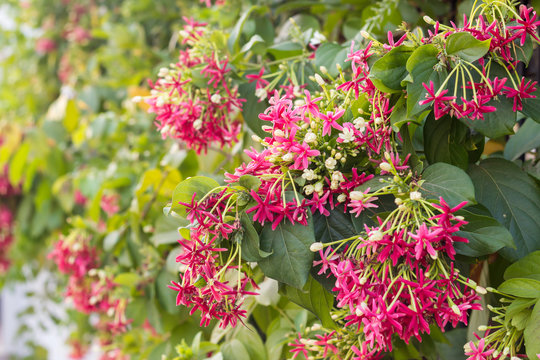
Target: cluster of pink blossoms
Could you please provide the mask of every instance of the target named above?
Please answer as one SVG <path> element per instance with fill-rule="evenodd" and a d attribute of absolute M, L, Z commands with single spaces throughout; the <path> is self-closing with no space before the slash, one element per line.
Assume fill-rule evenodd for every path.
<path fill-rule="evenodd" d="M 187 207 L 187 218 L 194 225 L 191 229 L 191 239 L 178 240 L 183 247 L 183 253 L 176 258 L 176 262 L 180 263 L 181 278 L 179 282 L 174 282 L 168 287 L 178 292 L 176 304 L 192 307 L 190 314 L 201 311 L 201 326 L 209 326 L 211 319 L 219 319 L 221 327 L 234 326 L 246 316 L 246 312 L 242 307 L 244 296 L 257 294 L 248 290 L 248 288 L 257 288 L 255 282 L 243 273 L 238 265 L 240 261 L 239 246 L 229 249 L 215 247 L 216 243 L 224 239 L 228 239 L 231 234 L 240 228 L 240 224 L 238 220 L 231 224 L 226 222 L 227 203 L 233 194 L 224 190 L 218 193 L 208 195 L 200 202 L 196 201 L 194 195 L 191 203 L 180 203 Z M 228 255 L 229 260 L 222 266 L 222 255 Z"/>
<path fill-rule="evenodd" d="M 49 255 L 50 259 L 54 260 L 60 272 L 69 276 L 68 283 L 65 295 L 71 300 L 76 310 L 86 314 L 95 313 L 105 315 L 109 318 L 97 325 L 114 334 L 125 332 L 131 320 L 126 318 L 125 313 L 126 301 L 122 299 L 115 299 L 111 294 L 117 285 L 103 271 L 98 269 L 99 261 L 95 248 L 90 245 L 90 236 L 74 233 L 69 236 L 60 238 Z"/>
<path fill-rule="evenodd" d="M 366 224 L 364 233 L 343 253 L 338 253 L 329 246 L 319 252 L 321 260 L 314 261 L 314 266 L 319 269 L 319 275 L 324 274 L 335 279 L 334 291 L 336 295 L 337 304 L 336 319 L 345 330 L 326 334 L 327 338 L 323 343 L 319 335 L 317 340 L 303 341 L 299 339 L 291 344 L 295 357 L 302 353 L 307 359 L 311 352 L 332 354 L 338 359 L 343 349 L 334 346 L 348 336 L 362 339 L 354 351 L 357 356 L 352 359 L 377 359 L 381 353 L 392 351 L 392 337 L 397 336 L 408 344 L 413 336 L 420 341 L 423 333 L 430 333 L 430 324 L 437 324 L 442 330 L 449 324 L 454 328 L 461 322 L 467 325 L 468 311 L 481 309 L 478 293 L 485 293 L 484 289 L 461 278 L 453 263 L 455 252 L 453 243 L 468 241 L 454 234 L 467 222 L 453 214 L 467 203 L 461 203 L 451 209 L 441 197 L 440 204 L 423 203 L 438 211 L 418 226 L 415 218 L 410 223 L 405 220 L 404 215 L 413 212 L 414 201 L 426 201 L 419 198 L 409 203 L 411 207 L 396 210 L 384 224 L 381 219 L 379 226 L 370 228 Z M 396 219 L 401 219 L 405 226 L 396 226 Z"/>
<path fill-rule="evenodd" d="M 151 96 L 145 100 L 150 106 L 149 111 L 156 114 L 156 124 L 164 138 L 168 137 L 180 140 L 199 153 L 206 150 L 211 143 L 218 143 L 221 147 L 235 143 L 241 128 L 241 124 L 237 117 L 244 99 L 239 98 L 237 88 L 231 85 L 230 70 L 227 57 L 215 50 L 213 45 L 208 43 L 206 24 L 184 18 L 187 23 L 182 32 L 183 44 L 187 44 L 187 48 L 180 52 L 179 61 L 168 68 L 162 68 L 159 73 L 159 79 L 152 86 Z"/>
<path fill-rule="evenodd" d="M 469 79 L 464 83 L 459 83 L 467 95 L 458 98 L 455 91 L 452 96 L 448 94 L 449 90 L 443 87 L 436 89 L 432 81 L 424 86 L 427 92 L 425 99 L 421 101 L 420 105 L 432 103 L 436 119 L 448 114 L 457 118 L 484 119 L 484 114 L 496 111 L 492 101 L 503 96 L 513 100 L 513 112 L 522 110 L 524 100 L 537 97 L 533 93 L 537 90 L 536 83 L 523 77 L 514 76 L 506 69 L 508 77 L 490 77 L 491 66 L 493 61 L 480 58 L 478 62 L 480 69 L 470 63 L 466 64 L 456 63 L 453 71 L 458 79 L 463 68 L 470 67 L 481 74 L 480 81 L 475 81 L 469 74 L 462 77 Z M 483 15 L 479 15 L 474 22 L 464 17 L 464 25 L 459 27 L 452 23 L 453 27 L 443 28 L 439 23 L 435 23 L 435 29 L 428 37 L 421 40 L 427 44 L 435 43 L 434 39 L 439 36 L 446 38 L 456 33 L 467 32 L 480 41 L 489 40 L 489 52 L 498 59 L 499 64 L 511 70 L 515 68 L 518 62 L 517 56 L 521 50 L 516 45 L 517 40 L 522 47 L 529 36 L 536 41 L 540 41 L 537 34 L 537 28 L 540 24 L 540 20 L 536 20 L 537 15 L 533 8 L 521 5 L 515 18 L 507 20 L 503 19 L 493 20 L 490 24 L 486 23 Z M 517 24 L 509 26 L 501 26 L 502 23 Z"/>

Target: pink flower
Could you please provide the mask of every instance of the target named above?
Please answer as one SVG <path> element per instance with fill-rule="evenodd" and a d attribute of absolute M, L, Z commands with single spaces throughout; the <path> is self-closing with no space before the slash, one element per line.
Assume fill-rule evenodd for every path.
<path fill-rule="evenodd" d="M 334 128 L 339 130 L 343 130 L 343 127 L 335 121 L 338 119 L 343 115 L 345 111 L 343 109 L 333 112 L 330 111 L 325 115 L 321 113 L 319 114 L 320 118 L 324 121 L 322 134 L 324 136 L 331 133 L 331 129 Z"/>
<path fill-rule="evenodd" d="M 454 100 L 456 98 L 453 96 L 443 96 L 449 91 L 445 89 L 439 92 L 439 94 L 436 94 L 433 81 L 430 81 L 429 85 L 422 83 L 427 92 L 426 99 L 419 102 L 420 105 L 424 105 L 433 102 L 433 104 L 435 119 L 438 119 L 447 113 L 449 109 L 447 103 Z"/>
<path fill-rule="evenodd" d="M 531 35 L 535 40 L 540 41 L 537 34 L 537 26 L 540 25 L 540 21 L 536 20 L 537 15 L 533 8 L 529 8 L 525 5 L 521 5 L 519 9 L 520 9 L 520 19 L 516 19 L 519 25 L 509 26 L 506 28 L 517 30 L 514 34 L 513 38 L 520 38 L 520 45 L 523 46 L 526 40 L 527 34 Z"/>
<path fill-rule="evenodd" d="M 468 343 L 470 350 L 465 352 L 466 353 L 464 354 L 470 356 L 466 359 L 468 360 L 487 360 L 489 357 L 495 350 L 493 349 L 488 350 L 485 345 L 485 340 L 483 337 L 478 343 L 478 345 L 475 345 L 472 341 Z"/>
<path fill-rule="evenodd" d="M 535 98 L 536 96 L 531 94 L 536 91 L 536 87 L 537 81 L 533 82 L 530 80 L 525 83 L 526 80 L 523 76 L 517 90 L 511 87 L 504 86 L 504 91 L 502 92 L 509 97 L 514 99 L 513 108 L 513 112 L 522 110 L 523 106 L 523 99 L 531 98 Z"/>
<path fill-rule="evenodd" d="M 100 205 L 103 211 L 109 216 L 111 216 L 115 214 L 119 211 L 119 196 L 118 194 L 114 194 L 108 195 L 104 195 L 103 194 L 100 202 Z"/>
<path fill-rule="evenodd" d="M 265 86 L 269 84 L 269 82 L 263 78 L 264 73 L 265 71 L 264 67 L 262 68 L 261 68 L 258 74 L 250 74 L 246 75 L 246 78 L 249 79 L 249 83 L 256 82 L 256 89 L 264 88 Z"/>

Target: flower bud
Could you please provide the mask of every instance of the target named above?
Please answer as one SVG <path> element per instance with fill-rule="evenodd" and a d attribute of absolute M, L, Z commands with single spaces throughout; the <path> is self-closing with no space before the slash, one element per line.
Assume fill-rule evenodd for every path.
<path fill-rule="evenodd" d="M 315 80 L 320 86 L 324 86 L 325 85 L 325 81 L 324 80 L 319 74 L 315 74 Z"/>
<path fill-rule="evenodd" d="M 353 200 L 363 200 L 364 196 L 364 193 L 360 191 L 352 191 L 350 194 L 350 199 Z"/>
<path fill-rule="evenodd" d="M 417 191 L 414 191 L 410 193 L 410 199 L 416 201 L 420 200 L 422 199 L 422 195 L 421 193 Z"/>
<path fill-rule="evenodd" d="M 386 172 L 390 172 L 392 170 L 392 166 L 389 163 L 385 162 L 381 162 L 379 166 L 381 169 L 382 170 Z"/>
<path fill-rule="evenodd" d="M 487 294 L 487 290 L 483 287 L 479 286 L 477 286 L 476 289 L 475 289 L 477 293 L 483 295 Z"/>
<path fill-rule="evenodd" d="M 324 248 L 324 247 L 323 243 L 319 242 L 316 242 L 310 245 L 310 251 L 314 252 L 318 252 Z"/>
<path fill-rule="evenodd" d="M 345 202 L 347 198 L 346 194 L 341 194 L 337 197 L 337 201 L 340 203 L 341 203 Z"/>

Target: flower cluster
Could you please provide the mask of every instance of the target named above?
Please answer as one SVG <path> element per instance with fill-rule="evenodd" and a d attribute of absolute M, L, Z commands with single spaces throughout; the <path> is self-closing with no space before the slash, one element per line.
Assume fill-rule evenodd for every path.
<path fill-rule="evenodd" d="M 201 23 L 185 18 L 186 24 L 181 32 L 182 44 L 188 45 L 185 50 L 180 51 L 179 61 L 168 68 L 162 68 L 159 72 L 159 79 L 152 86 L 151 95 L 145 100 L 150 106 L 149 111 L 156 114 L 156 124 L 164 138 L 169 137 L 180 140 L 186 143 L 187 147 L 195 149 L 199 153 L 207 150 L 210 143 L 217 143 L 222 147 L 234 143 L 241 128 L 241 122 L 236 118 L 242 106 L 243 99 L 239 98 L 237 88 L 232 85 L 227 55 L 217 50 L 215 44 L 210 42 L 211 34 L 205 23 Z"/>
<path fill-rule="evenodd" d="M 421 39 L 422 43 L 435 45 L 444 53 L 443 45 L 453 35 L 460 33 L 468 33 L 478 41 L 489 41 L 489 48 L 486 55 L 474 63 L 453 55 L 447 56 L 447 62 L 442 61 L 438 65 L 439 70 L 448 67 L 452 69 L 442 84 L 435 86 L 434 82 L 425 83 L 426 96 L 419 105 L 432 104 L 436 120 L 445 115 L 473 120 L 484 119 L 484 114 L 496 111 L 493 101 L 504 97 L 513 100 L 513 112 L 522 110 L 524 99 L 535 98 L 536 83 L 518 75 L 515 69 L 522 51 L 519 47 L 524 45 L 528 38 L 538 42 L 537 27 L 540 23 L 537 19 L 534 9 L 521 4 L 518 14 L 512 7 L 504 7 L 494 12 L 488 5 L 481 5 L 473 11 L 473 17 L 476 11 L 480 13 L 477 17 L 469 19 L 465 16 L 463 26 L 444 26 L 428 18 L 427 20 L 435 25 L 434 31 L 429 31 L 429 37 Z M 516 24 L 508 26 L 504 24 Z"/>
<path fill-rule="evenodd" d="M 49 256 L 56 264 L 60 272 L 69 276 L 65 296 L 70 300 L 77 311 L 87 314 L 94 313 L 104 315 L 105 319 L 97 326 L 110 333 L 116 334 L 125 332 L 131 320 L 126 318 L 125 309 L 127 304 L 125 299 L 116 299 L 111 292 L 117 287 L 111 277 L 99 268 L 99 260 L 96 250 L 91 244 L 91 237 L 78 232 L 73 232 L 69 236 L 61 238 L 55 245 Z"/>
<path fill-rule="evenodd" d="M 220 327 L 234 326 L 246 316 L 246 312 L 242 307 L 244 296 L 257 294 L 248 290 L 249 287 L 257 288 L 256 284 L 240 269 L 241 251 L 238 243 L 228 249 L 215 246 L 224 239 L 228 239 L 232 233 L 240 228 L 240 222 L 236 218 L 231 224 L 227 217 L 231 199 L 233 195 L 225 189 L 216 193 L 211 193 L 199 201 L 195 201 L 195 193 L 190 203 L 182 203 L 187 209 L 187 217 L 192 224 L 190 235 L 191 239 L 178 240 L 183 248 L 183 253 L 176 258 L 176 262 L 180 263 L 181 278 L 179 282 L 174 282 L 168 287 L 178 292 L 176 304 L 191 307 L 191 315 L 199 309 L 202 315 L 201 326 L 209 326 L 211 319 L 220 319 Z"/>

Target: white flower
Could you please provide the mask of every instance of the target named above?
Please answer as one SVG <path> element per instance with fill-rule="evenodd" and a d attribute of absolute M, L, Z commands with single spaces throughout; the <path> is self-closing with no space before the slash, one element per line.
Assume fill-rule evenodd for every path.
<path fill-rule="evenodd" d="M 193 127 L 195 130 L 199 130 L 202 126 L 202 120 L 200 119 L 198 119 L 193 122 Z"/>
<path fill-rule="evenodd" d="M 287 161 L 285 162 L 292 161 L 294 157 L 294 155 L 292 153 L 288 153 L 282 156 L 283 161 Z"/>
<path fill-rule="evenodd" d="M 315 74 L 315 80 L 320 86 L 324 86 L 325 85 L 325 81 L 324 80 L 319 74 Z"/>
<path fill-rule="evenodd" d="M 323 188 L 323 183 L 321 182 L 317 182 L 314 187 L 315 192 L 319 193 L 322 192 Z"/>
<path fill-rule="evenodd" d="M 421 198 L 422 200 L 422 195 L 421 193 L 417 191 L 414 191 L 410 193 L 410 199 L 416 201 L 420 200 Z"/>
<path fill-rule="evenodd" d="M 314 191 L 315 189 L 313 185 L 308 185 L 304 186 L 304 193 L 307 195 L 311 195 Z"/>
<path fill-rule="evenodd" d="M 325 165 L 328 170 L 333 170 L 335 167 L 337 163 L 337 162 L 333 157 L 330 157 L 325 161 Z"/>
<path fill-rule="evenodd" d="M 302 176 L 302 178 L 306 179 L 307 180 L 312 180 L 316 179 L 317 176 L 313 169 L 304 169 Z"/>
<path fill-rule="evenodd" d="M 216 104 L 219 104 L 220 103 L 222 98 L 221 95 L 220 95 L 216 93 L 212 95 L 210 100 L 212 100 L 210 101 Z"/>
<path fill-rule="evenodd" d="M 383 121 L 384 120 L 380 117 L 376 117 L 374 120 L 374 123 L 377 125 L 382 123 Z"/>
<path fill-rule="evenodd" d="M 344 180 L 343 174 L 339 171 L 335 171 L 332 173 L 331 180 L 334 181 L 343 182 Z"/>
<path fill-rule="evenodd" d="M 274 132 L 274 136 L 280 137 L 284 137 L 285 135 L 285 133 L 280 129 L 276 129 Z"/>
<path fill-rule="evenodd" d="M 310 44 L 314 46 L 318 45 L 327 39 L 326 38 L 326 37 L 318 31 L 315 31 L 312 38 L 310 40 Z"/>
<path fill-rule="evenodd" d="M 305 136 L 304 141 L 309 144 L 310 143 L 315 143 L 317 140 L 317 135 L 310 131 Z"/>
<path fill-rule="evenodd" d="M 343 132 L 339 134 L 339 139 L 340 137 L 343 141 L 343 143 L 348 143 L 354 140 L 354 130 L 349 128 L 345 128 L 347 127 L 343 128 Z"/>
<path fill-rule="evenodd" d="M 337 181 L 331 181 L 331 186 L 330 186 L 332 190 L 335 190 L 339 188 L 339 182 Z"/>
<path fill-rule="evenodd" d="M 337 201 L 341 203 L 345 202 L 347 198 L 346 194 L 341 194 L 337 197 Z"/>
<path fill-rule="evenodd" d="M 266 99 L 268 95 L 266 89 L 262 88 L 260 88 L 255 91 L 255 95 L 258 99 L 263 100 L 265 100 Z"/>
<path fill-rule="evenodd" d="M 158 73 L 159 78 L 160 77 L 164 77 L 168 75 L 169 73 L 169 69 L 164 67 L 161 67 Z"/>

